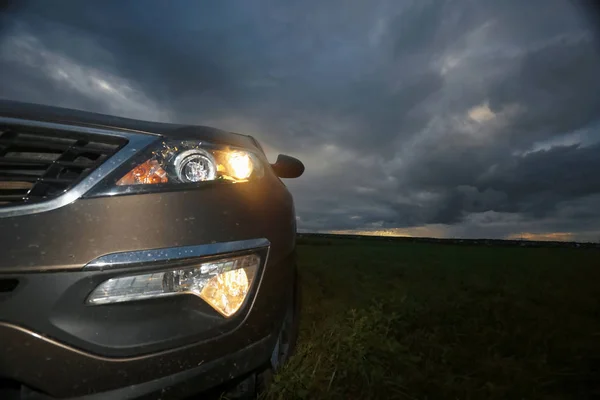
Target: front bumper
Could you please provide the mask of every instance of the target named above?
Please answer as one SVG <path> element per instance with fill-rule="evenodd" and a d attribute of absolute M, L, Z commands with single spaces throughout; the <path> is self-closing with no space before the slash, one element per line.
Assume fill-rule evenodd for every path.
<path fill-rule="evenodd" d="M 3 358 L 1 366 L 12 370 L 31 371 L 28 375 L 37 376 L 37 387 L 48 386 L 43 382 L 52 382 L 54 392 L 52 396 L 28 386 L 17 387 L 0 393 L 5 400 L 49 400 L 57 397 L 61 398 L 95 400 L 148 399 L 183 398 L 206 391 L 230 380 L 256 370 L 265 365 L 275 345 L 277 337 L 272 334 L 232 352 L 223 350 L 210 361 L 202 361 L 210 356 L 206 351 L 208 347 L 188 349 L 185 355 L 177 354 L 158 356 L 152 359 L 126 360 L 128 361 L 99 359 L 17 327 L 6 324 L 0 324 L 0 337 L 8 341 L 2 343 L 8 347 L 25 343 L 28 348 L 35 349 L 35 354 L 29 356 L 22 354 L 17 357 Z M 152 364 L 161 367 L 164 362 L 164 371 L 173 370 L 178 360 L 200 359 L 197 365 L 191 366 L 169 375 L 158 374 L 150 372 Z M 88 378 L 73 379 L 74 375 Z M 101 392 L 97 389 L 114 387 Z M 47 367 L 54 360 L 54 367 Z M 213 346 L 213 350 L 219 350 Z"/>
<path fill-rule="evenodd" d="M 211 373 L 198 368 L 204 365 L 216 365 L 253 344 L 265 341 L 279 329 L 283 316 L 285 299 L 292 287 L 294 238 L 293 211 L 289 196 L 281 185 L 264 180 L 256 185 L 240 185 L 187 192 L 141 195 L 80 200 L 58 210 L 32 215 L 0 219 L 0 242 L 3 246 L 0 261 L 0 281 L 19 281 L 15 289 L 0 293 L 0 384 L 4 379 L 56 398 L 78 397 L 141 385 L 167 377 L 177 377 L 189 370 L 208 375 L 197 378 L 199 386 L 211 386 L 270 360 L 272 343 L 251 351 L 250 362 L 234 359 L 239 368 L 229 366 L 216 372 L 217 378 L 210 378 Z M 96 285 L 113 276 L 114 270 L 85 270 L 84 266 L 109 254 L 172 247 L 209 246 L 213 244 L 251 240 L 265 237 L 270 243 L 269 255 L 251 307 L 244 311 L 243 318 L 222 324 L 223 318 L 197 297 L 184 295 L 160 299 L 93 307 L 84 306 L 85 299 Z"/>
<path fill-rule="evenodd" d="M 173 331 L 173 335 L 186 340 L 161 351 L 143 352 L 139 355 L 123 357 L 111 357 L 104 355 L 111 351 L 122 351 L 127 347 L 93 343 L 94 337 L 84 335 L 98 329 L 109 329 L 97 337 L 114 342 L 126 339 L 126 330 L 134 329 L 136 341 L 139 346 L 145 329 L 162 331 L 166 324 L 150 317 L 143 319 L 146 325 L 142 328 L 129 327 L 125 329 L 118 324 L 90 320 L 91 326 L 84 319 L 79 334 L 80 345 L 76 347 L 14 323 L 0 322 L 0 377 L 23 385 L 29 394 L 17 398 L 54 398 L 77 398 L 81 397 L 114 399 L 156 396 L 179 398 L 207 389 L 256 369 L 269 361 L 283 317 L 285 301 L 280 297 L 285 295 L 293 285 L 292 267 L 294 263 L 293 254 L 278 264 L 267 264 L 254 296 L 254 302 L 243 307 L 237 321 L 233 320 L 220 334 L 212 330 L 208 338 L 196 338 L 190 344 L 190 335 L 181 335 L 180 329 Z M 167 307 L 162 300 L 152 304 L 142 300 L 134 307 L 144 307 L 155 311 L 155 307 Z M 203 304 L 193 296 L 175 296 L 172 300 Z M 177 303 L 182 312 L 174 318 L 181 318 L 187 308 Z M 162 315 L 167 320 L 173 317 L 172 313 Z M 101 352 L 90 352 L 82 347 L 92 348 Z M 152 348 L 152 344 L 144 343 L 145 349 Z M 110 306 L 119 308 L 125 304 Z M 104 307 L 88 307 L 99 310 Z M 203 314 L 196 309 L 194 313 Z M 0 301 L 0 306 L 7 304 Z M 278 287 L 282 290 L 271 290 Z"/>

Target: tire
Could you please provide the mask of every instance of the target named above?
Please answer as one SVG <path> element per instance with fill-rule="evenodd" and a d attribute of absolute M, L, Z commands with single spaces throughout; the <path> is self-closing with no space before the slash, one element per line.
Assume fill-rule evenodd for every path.
<path fill-rule="evenodd" d="M 273 352 L 271 363 L 271 368 L 275 373 L 285 364 L 295 352 L 299 331 L 301 303 L 301 293 L 299 285 L 298 269 L 294 266 L 294 278 L 293 289 L 289 305 L 279 336 L 278 342 Z"/>

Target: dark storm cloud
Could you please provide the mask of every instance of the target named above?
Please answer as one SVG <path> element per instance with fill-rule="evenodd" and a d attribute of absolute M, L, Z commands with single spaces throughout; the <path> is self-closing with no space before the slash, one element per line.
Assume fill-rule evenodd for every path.
<path fill-rule="evenodd" d="M 598 223 L 599 167 L 600 59 L 592 31 L 576 7 L 566 0 L 457 2 L 451 1 L 286 1 L 259 0 L 232 2 L 61 2 L 59 6 L 45 2 L 27 2 L 3 17 L 0 42 L 1 96 L 147 119 L 208 124 L 257 136 L 271 152 L 279 151 L 298 155 L 308 164 L 304 178 L 288 183 L 296 197 L 301 230 L 395 230 L 420 229 L 417 234 L 476 236 L 504 236 L 520 232 L 572 232 L 589 239 Z"/>
<path fill-rule="evenodd" d="M 486 187 L 509 194 L 516 209 L 511 211 L 524 211 L 528 209 L 538 214 L 550 212 L 559 201 L 600 193 L 600 180 L 598 176 L 600 169 L 600 143 L 587 147 L 581 147 L 577 145 L 553 147 L 547 150 L 542 150 L 528 154 L 511 161 L 505 165 L 497 165 L 481 181 L 481 186 Z M 538 208 L 529 206 L 536 198 L 540 198 L 550 209 L 544 209 L 540 203 Z"/>

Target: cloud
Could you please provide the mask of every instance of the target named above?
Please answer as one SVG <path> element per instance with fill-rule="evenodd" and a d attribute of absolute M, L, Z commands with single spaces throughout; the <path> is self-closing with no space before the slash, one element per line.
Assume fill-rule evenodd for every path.
<path fill-rule="evenodd" d="M 46 47 L 42 41 L 25 30 L 15 29 L 4 37 L 0 43 L 0 54 L 3 70 L 10 76 L 30 74 L 34 79 L 4 81 L 2 90 L 4 97 L 19 99 L 23 97 L 28 101 L 44 103 L 46 93 L 37 85 L 41 82 L 48 91 L 55 92 L 56 101 L 52 104 L 75 108 L 92 108 L 105 113 L 149 120 L 169 121 L 169 115 L 145 95 L 135 83 L 122 78 L 105 70 L 88 65 L 81 64 L 77 60 Z M 97 52 L 99 57 L 108 58 L 107 54 L 92 42 L 85 43 L 87 52 Z"/>
<path fill-rule="evenodd" d="M 515 234 L 572 233 L 574 238 L 593 238 L 600 219 L 598 211 L 600 143 L 600 92 L 598 43 L 580 10 L 563 0 L 505 1 L 482 0 L 459 5 L 447 0 L 406 1 L 317 0 L 280 2 L 265 0 L 206 3 L 183 1 L 173 4 L 148 0 L 142 4 L 116 2 L 86 3 L 71 1 L 58 8 L 43 1 L 29 2 L 4 19 L 0 47 L 0 96 L 146 119 L 205 124 L 254 135 L 263 143 L 272 161 L 279 152 L 297 156 L 307 164 L 304 177 L 286 182 L 295 197 L 300 230 L 368 231 L 467 237 L 505 237 Z"/>
<path fill-rule="evenodd" d="M 574 241 L 575 237 L 574 233 L 568 232 L 557 232 L 539 233 L 535 233 L 524 232 L 511 234 L 506 239 L 519 240 L 544 241 Z"/>
<path fill-rule="evenodd" d="M 495 118 L 496 114 L 490 109 L 488 104 L 481 104 L 483 105 L 476 106 L 472 108 L 468 111 L 468 117 L 473 120 L 479 123 L 483 123 L 491 120 Z"/>
<path fill-rule="evenodd" d="M 429 225 L 428 226 L 424 226 L 404 228 L 376 229 L 354 230 L 337 230 L 322 232 L 322 233 L 345 234 L 352 234 L 372 236 L 382 236 L 405 237 L 435 237 L 442 238 L 446 237 L 447 228 L 443 226 Z"/>

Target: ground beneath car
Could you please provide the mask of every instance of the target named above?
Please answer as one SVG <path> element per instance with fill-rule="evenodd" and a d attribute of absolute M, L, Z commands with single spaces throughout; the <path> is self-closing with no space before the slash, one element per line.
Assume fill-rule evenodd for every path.
<path fill-rule="evenodd" d="M 371 241 L 351 239 L 300 239 L 298 249 L 304 304 L 300 341 L 296 355 L 278 376 L 266 397 L 270 399 L 318 398 L 337 399 L 583 399 L 600 397 L 600 251 L 592 249 L 498 247 Z"/>

